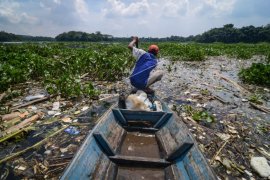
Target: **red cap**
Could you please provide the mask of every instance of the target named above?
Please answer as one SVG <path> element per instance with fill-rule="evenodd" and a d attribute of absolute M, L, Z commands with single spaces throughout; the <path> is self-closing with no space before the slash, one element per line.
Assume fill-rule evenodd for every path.
<path fill-rule="evenodd" d="M 148 51 L 149 52 L 155 54 L 155 55 L 158 54 L 159 50 L 159 49 L 157 45 L 150 45 Z"/>

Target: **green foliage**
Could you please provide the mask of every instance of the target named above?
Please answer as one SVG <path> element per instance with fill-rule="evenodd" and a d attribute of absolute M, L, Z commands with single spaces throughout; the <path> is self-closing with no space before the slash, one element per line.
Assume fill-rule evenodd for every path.
<path fill-rule="evenodd" d="M 233 24 L 229 24 L 225 25 L 221 28 L 214 28 L 210 30 L 205 32 L 201 35 L 195 36 L 194 39 L 195 41 L 205 43 L 221 42 L 226 43 L 237 43 L 241 42 L 248 43 L 269 42 L 270 42 L 270 35 L 269 37 L 270 31 L 270 26 L 268 25 L 261 27 L 248 26 L 240 28 L 235 28 Z"/>
<path fill-rule="evenodd" d="M 122 77 L 127 75 L 134 64 L 134 60 L 126 47 L 121 44 L 106 44 L 84 43 L 51 43 L 35 44 L 26 44 L 0 45 L 0 92 L 6 90 L 13 85 L 18 83 L 22 83 L 30 79 L 42 81 L 46 89 L 51 93 L 60 93 L 64 96 L 76 96 L 83 95 L 95 96 L 99 93 L 94 88 L 90 81 L 83 85 L 80 78 L 82 74 L 88 73 L 90 80 L 95 80 L 114 81 L 122 79 Z"/>
<path fill-rule="evenodd" d="M 1 104 L 0 105 L 0 115 L 2 115 L 10 113 L 11 111 L 9 107 L 10 106 L 5 106 Z M 1 131 L 1 127 L 0 125 L 0 129 Z"/>
<path fill-rule="evenodd" d="M 128 75 L 135 62 L 127 48 L 127 44 L 115 43 L 84 43 L 35 43 L 13 44 L 4 44 L 0 45 L 0 92 L 5 91 L 14 85 L 19 83 L 23 83 L 29 80 L 36 80 L 42 82 L 50 93 L 60 93 L 64 96 L 76 96 L 83 95 L 95 96 L 97 93 L 90 83 L 95 80 L 104 81 L 113 81 L 120 80 Z M 264 55 L 270 62 L 270 45 L 266 43 L 258 44 L 224 44 L 220 43 L 208 44 L 203 44 L 193 43 L 189 44 L 169 43 L 158 43 L 160 50 L 160 57 L 164 57 L 172 60 L 172 62 L 181 60 L 192 61 L 199 61 L 203 60 L 208 56 L 227 55 L 232 57 L 244 59 L 252 57 L 254 55 Z M 240 73 L 242 78 L 248 82 L 269 85 L 269 65 L 257 65 L 256 68 L 251 67 L 250 69 L 244 70 Z M 87 85 L 81 83 L 80 76 L 87 73 L 90 81 Z M 140 48 L 147 49 L 150 43 L 142 43 Z M 172 71 L 172 67 L 170 65 L 167 70 Z"/>
<path fill-rule="evenodd" d="M 262 96 L 258 94 L 253 94 L 249 97 L 249 101 L 257 104 L 263 104 L 262 100 Z"/>
<path fill-rule="evenodd" d="M 185 105 L 184 104 L 183 109 L 188 115 L 192 116 L 195 111 L 192 106 L 188 105 Z"/>
<path fill-rule="evenodd" d="M 240 28 L 235 28 L 233 24 L 227 24 L 220 28 L 214 28 L 207 31 L 199 35 L 195 36 L 191 35 L 187 37 L 173 36 L 162 38 L 155 38 L 149 37 L 145 38 L 145 37 L 140 38 L 140 42 L 190 42 L 211 43 L 215 42 L 230 43 L 241 43 L 239 42 L 247 43 L 270 42 L 270 24 L 263 26 L 257 27 L 251 26 L 247 26 Z M 106 41 L 115 42 L 127 42 L 132 39 L 129 37 L 114 37 L 110 35 L 104 34 L 98 31 L 94 33 L 89 33 L 77 31 L 71 31 L 62 33 L 58 35 L 54 38 L 48 37 L 41 37 L 39 36 L 35 37 L 33 36 L 17 35 L 0 31 L 0 42 L 11 41 L 56 41 L 54 40 L 61 41 L 65 41 L 96 42 L 102 42 Z"/>
<path fill-rule="evenodd" d="M 266 63 L 270 64 L 270 52 L 269 52 L 266 58 Z"/>
<path fill-rule="evenodd" d="M 60 93 L 64 96 L 77 96 L 81 95 L 82 91 L 80 83 L 80 79 L 69 74 L 63 74 L 63 75 L 57 78 L 51 78 L 53 77 L 48 78 L 44 81 L 45 85 L 45 87 L 50 94 L 53 94 Z"/>
<path fill-rule="evenodd" d="M 110 35 L 100 34 L 102 33 L 98 31 L 95 33 L 91 33 L 91 34 L 83 32 L 77 31 L 68 31 L 70 32 L 65 32 L 58 35 L 54 38 L 58 41 L 89 41 L 94 42 L 103 41 L 107 41 L 112 40 L 113 37 Z"/>
<path fill-rule="evenodd" d="M 4 42 L 7 41 L 18 41 L 19 39 L 15 34 L 9 33 L 2 31 L 0 31 L 0 41 Z"/>
<path fill-rule="evenodd" d="M 195 121 L 199 121 L 203 120 L 208 122 L 210 123 L 215 121 L 215 120 L 214 116 L 209 114 L 208 112 L 204 111 L 197 111 L 199 112 L 194 112 L 194 115 L 193 113 L 192 117 Z"/>
<path fill-rule="evenodd" d="M 99 93 L 94 87 L 91 82 L 87 82 L 89 83 L 83 85 L 81 82 L 81 79 L 78 77 L 67 74 L 63 74 L 61 77 L 57 78 L 48 78 L 44 81 L 45 87 L 50 94 L 56 94 L 61 93 L 62 96 L 66 97 L 79 96 L 83 94 L 92 97 L 97 96 Z"/>
<path fill-rule="evenodd" d="M 54 38 L 49 37 L 33 36 L 20 35 L 16 35 L 11 33 L 3 32 L 5 31 L 0 31 L 0 42 L 4 42 L 21 41 L 54 41 Z"/>
<path fill-rule="evenodd" d="M 15 90 L 9 89 L 4 93 L 6 94 L 4 98 L 1 100 L 4 101 L 10 100 L 19 96 L 23 94 L 22 93 L 21 90 Z"/>
<path fill-rule="evenodd" d="M 232 24 L 227 24 L 222 27 L 218 28 L 214 28 L 207 31 L 199 35 L 194 36 L 192 35 L 187 37 L 173 36 L 162 38 L 140 38 L 141 42 L 189 42 L 210 43 L 218 42 L 227 43 L 242 43 L 240 42 L 247 43 L 269 42 L 270 42 L 270 24 L 261 27 L 247 26 L 241 28 L 237 28 Z M 114 38 L 114 40 L 119 41 L 119 40 L 124 41 L 128 41 L 131 39 L 127 38 Z"/>
<path fill-rule="evenodd" d="M 193 109 L 193 107 L 189 105 L 185 105 L 183 108 L 186 113 L 190 116 L 192 116 L 192 118 L 196 121 L 206 121 L 210 123 L 215 121 L 215 120 L 214 116 L 210 114 L 206 111 L 202 110 L 199 110 Z"/>
<path fill-rule="evenodd" d="M 182 61 L 180 60 L 189 61 L 200 61 L 204 60 L 208 56 L 213 56 L 228 55 L 228 56 L 240 59 L 248 59 L 255 55 L 265 55 L 269 60 L 270 58 L 270 54 L 269 56 L 270 49 L 270 45 L 266 43 L 256 44 L 257 45 L 251 44 L 245 44 L 241 43 L 237 44 L 226 44 L 218 43 L 208 44 L 188 43 L 184 44 L 176 43 L 157 43 L 160 48 L 160 55 L 163 57 L 167 57 L 173 61 Z M 149 43 L 145 43 L 142 45 L 145 50 L 149 45 Z"/>
<path fill-rule="evenodd" d="M 171 60 L 176 61 L 180 60 L 189 61 L 200 61 L 205 59 L 205 54 L 202 48 L 197 44 L 187 44 L 169 43 L 162 43 L 158 44 L 159 48 L 160 48 L 161 56 L 169 57 Z"/>
<path fill-rule="evenodd" d="M 264 135 L 268 133 L 269 133 L 269 126 L 265 124 L 259 124 L 256 126 L 256 130 L 260 135 Z"/>
<path fill-rule="evenodd" d="M 200 90 L 200 93 L 205 96 L 210 95 L 210 94 L 209 90 L 205 89 L 201 89 L 203 90 Z"/>
<path fill-rule="evenodd" d="M 245 82 L 260 85 L 264 85 L 270 87 L 270 64 L 254 63 L 253 62 L 252 66 L 246 69 L 242 69 L 239 74 L 240 78 Z"/>

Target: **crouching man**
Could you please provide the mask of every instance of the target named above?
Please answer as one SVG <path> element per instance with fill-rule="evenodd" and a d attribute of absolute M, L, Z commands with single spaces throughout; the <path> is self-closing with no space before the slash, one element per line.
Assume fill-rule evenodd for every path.
<path fill-rule="evenodd" d="M 157 55 L 159 51 L 159 49 L 157 45 L 153 45 L 149 46 L 148 52 L 145 52 L 144 50 L 136 48 L 138 47 L 138 37 L 133 37 L 133 40 L 129 43 L 128 48 L 132 50 L 132 54 L 136 59 L 136 63 L 132 74 L 130 78 L 131 85 L 135 87 L 136 89 L 145 91 L 147 93 L 154 93 L 154 91 L 148 87 L 150 86 L 156 82 L 161 80 L 162 76 L 163 76 L 163 72 L 159 70 L 153 70 L 156 68 L 157 64 Z M 134 46 L 136 45 L 137 47 Z"/>

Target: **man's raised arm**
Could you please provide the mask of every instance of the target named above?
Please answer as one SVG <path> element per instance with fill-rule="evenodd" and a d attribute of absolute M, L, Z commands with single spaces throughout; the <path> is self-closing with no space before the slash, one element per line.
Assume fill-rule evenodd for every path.
<path fill-rule="evenodd" d="M 131 51 L 133 48 L 135 44 L 137 48 L 138 46 L 138 41 L 139 41 L 137 36 L 133 37 L 133 40 L 129 43 L 128 47 Z"/>

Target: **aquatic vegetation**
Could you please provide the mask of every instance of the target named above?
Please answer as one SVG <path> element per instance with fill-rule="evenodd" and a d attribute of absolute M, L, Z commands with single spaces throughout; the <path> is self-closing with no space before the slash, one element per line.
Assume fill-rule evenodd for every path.
<path fill-rule="evenodd" d="M 270 64 L 257 63 L 253 63 L 251 67 L 244 69 L 241 70 L 239 74 L 239 75 L 244 82 L 260 85 L 264 85 L 269 87 L 270 85 Z"/>
<path fill-rule="evenodd" d="M 51 93 L 60 93 L 64 96 L 77 96 L 83 94 L 92 96 L 98 94 L 91 82 L 91 81 L 96 80 L 112 81 L 119 80 L 128 74 L 130 69 L 134 65 L 134 60 L 124 45 L 114 44 L 82 43 L 54 43 L 36 44 L 32 43 L 30 44 L 24 44 L 0 45 L 0 92 L 4 91 L 11 87 L 12 85 L 25 82 L 29 80 L 35 80 L 43 82 L 45 88 Z M 90 80 L 87 84 L 82 84 L 80 76 L 87 73 Z"/>
<path fill-rule="evenodd" d="M 60 93 L 64 96 L 78 96 L 83 94 L 91 96 L 95 96 L 98 92 L 94 88 L 91 81 L 113 81 L 120 80 L 124 77 L 128 76 L 135 62 L 126 46 L 128 44 L 120 43 L 102 43 L 71 42 L 67 43 L 35 43 L 13 44 L 0 44 L 0 92 L 5 91 L 14 85 L 31 80 L 35 80 L 43 83 L 44 87 L 51 93 Z M 200 61 L 204 60 L 209 56 L 213 56 L 226 55 L 232 57 L 243 59 L 251 58 L 254 55 L 264 55 L 269 62 L 270 54 L 270 44 L 265 43 L 257 44 L 228 44 L 216 43 L 210 44 L 188 43 L 174 43 L 165 42 L 156 44 L 160 47 L 160 52 L 159 57 L 168 59 L 172 61 Z M 258 64 L 254 64 L 251 68 L 241 71 L 240 75 L 245 82 L 269 85 L 269 65 Z M 81 80 L 81 76 L 87 73 L 88 82 L 84 84 Z M 150 43 L 142 43 L 140 48 L 147 50 Z M 168 67 L 168 71 L 172 71 L 171 67 Z"/>
<path fill-rule="evenodd" d="M 170 58 L 171 60 L 176 61 L 182 61 L 180 60 L 189 61 L 200 61 L 204 60 L 209 56 L 215 56 L 226 55 L 230 57 L 241 59 L 250 59 L 252 56 L 257 55 L 264 55 L 269 57 L 270 45 L 270 44 L 266 43 L 256 44 L 245 44 L 241 43 L 235 44 L 231 44 L 215 43 L 209 44 L 189 43 L 159 43 L 160 50 L 161 52 L 161 56 Z"/>
<path fill-rule="evenodd" d="M 258 94 L 252 94 L 249 98 L 248 100 L 251 102 L 258 104 L 263 104 L 262 100 L 262 96 Z"/>
<path fill-rule="evenodd" d="M 198 112 L 194 112 L 192 116 L 192 118 L 196 121 L 202 121 L 200 120 L 206 121 L 210 123 L 215 121 L 215 120 L 214 116 L 205 111 L 196 111 Z"/>
<path fill-rule="evenodd" d="M 195 109 L 191 106 L 190 105 L 187 105 L 183 106 L 184 113 L 185 112 L 190 116 L 191 116 L 193 120 L 198 121 L 205 121 L 209 123 L 211 123 L 215 121 L 215 117 L 211 114 L 208 112 L 204 110 L 199 110 Z"/>

